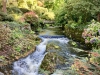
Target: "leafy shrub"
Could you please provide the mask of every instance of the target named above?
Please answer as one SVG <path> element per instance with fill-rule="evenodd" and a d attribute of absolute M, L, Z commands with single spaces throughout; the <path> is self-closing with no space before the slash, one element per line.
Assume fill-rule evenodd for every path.
<path fill-rule="evenodd" d="M 9 14 L 18 13 L 16 14 L 22 13 L 21 9 L 17 7 L 11 7 L 9 8 L 8 6 L 7 11 Z"/>
<path fill-rule="evenodd" d="M 22 14 L 18 14 L 14 13 L 16 14 L 11 14 L 9 15 L 13 16 L 15 21 L 19 21 L 19 20 L 22 16 Z"/>
<path fill-rule="evenodd" d="M 7 44 L 7 42 L 10 38 L 11 32 L 10 28 L 3 24 L 0 24 L 0 45 L 3 46 L 5 44 Z"/>
<path fill-rule="evenodd" d="M 30 11 L 29 9 L 23 8 L 18 8 L 24 13 L 26 13 Z"/>
<path fill-rule="evenodd" d="M 31 29 L 37 31 L 38 27 L 38 24 L 39 20 L 37 15 L 33 12 L 28 12 L 24 14 L 24 20 L 31 25 Z"/>
<path fill-rule="evenodd" d="M 28 12 L 24 14 L 24 18 L 26 22 L 32 23 L 33 22 L 37 22 L 38 20 L 38 16 L 33 12 Z"/>
<path fill-rule="evenodd" d="M 79 24 L 74 21 L 68 21 L 68 25 L 67 23 L 66 25 L 74 29 L 77 28 L 78 25 Z"/>
<path fill-rule="evenodd" d="M 97 64 L 100 64 L 100 47 L 99 49 L 93 48 L 93 51 L 91 53 L 91 60 L 90 61 Z"/>
<path fill-rule="evenodd" d="M 7 15 L 4 19 L 4 21 L 14 21 L 14 19 L 11 15 Z"/>
<path fill-rule="evenodd" d="M 15 28 L 19 28 L 19 30 L 22 25 L 18 23 L 13 21 L 14 22 L 2 22 L 2 24 L 5 24 L 9 26 L 11 30 L 15 30 Z"/>
<path fill-rule="evenodd" d="M 14 21 L 13 17 L 12 16 L 7 14 L 3 12 L 0 12 L 0 21 Z"/>
<path fill-rule="evenodd" d="M 91 60 L 90 61 L 98 66 L 99 66 L 98 63 L 100 64 L 100 23 L 93 20 L 91 20 L 93 21 L 89 24 L 87 29 L 84 29 L 84 33 L 83 31 L 82 36 L 85 40 L 85 43 L 89 43 L 93 44 L 93 48 L 94 47 L 92 50 L 91 55 Z"/>
<path fill-rule="evenodd" d="M 37 6 L 34 8 L 33 9 L 40 17 L 46 12 L 48 12 L 48 9 L 43 7 Z"/>
<path fill-rule="evenodd" d="M 23 36 L 22 31 L 17 28 L 14 28 L 16 29 L 12 31 L 11 36 L 12 34 L 12 39 L 16 39 L 23 38 Z"/>
<path fill-rule="evenodd" d="M 62 24 L 67 24 L 68 21 L 68 18 L 67 17 L 65 17 L 67 15 L 67 12 L 66 11 L 64 11 L 64 9 L 65 7 L 59 9 L 58 12 L 56 13 L 56 15 L 55 15 L 56 17 L 55 17 L 55 20 L 56 20 L 56 25 L 62 25 Z M 66 10 L 66 9 L 65 10 Z"/>
<path fill-rule="evenodd" d="M 0 35 L 3 35 L 1 36 L 0 37 L 0 44 L 4 45 L 2 44 L 8 44 L 12 46 L 14 50 L 19 51 L 23 50 L 25 48 L 29 50 L 30 49 L 34 46 L 34 39 L 35 41 L 33 34 L 35 33 L 30 29 L 30 25 L 28 23 L 24 23 L 12 22 L 3 22 L 5 23 L 1 23 L 0 26 Z M 6 28 L 6 26 L 8 27 L 10 28 Z"/>
<path fill-rule="evenodd" d="M 100 46 L 100 23 L 93 20 L 92 21 L 88 26 L 88 28 L 84 29 L 84 33 L 83 31 L 82 36 L 84 38 L 86 43 L 89 43 L 94 44 Z"/>
<path fill-rule="evenodd" d="M 22 19 L 26 22 L 31 24 L 31 28 L 34 30 L 38 29 L 38 20 L 39 20 L 37 15 L 33 12 L 32 11 L 30 12 L 25 13 Z"/>
<path fill-rule="evenodd" d="M 54 20 L 55 16 L 53 12 L 45 12 L 42 17 L 44 19 L 50 20 Z"/>
<path fill-rule="evenodd" d="M 98 0 L 92 3 L 91 2 L 90 0 L 68 0 L 67 3 L 66 3 L 61 7 L 59 9 L 56 14 L 56 22 L 58 23 L 55 23 L 59 25 L 63 24 L 67 24 L 67 22 L 72 20 L 73 21 L 79 24 L 78 25 L 82 24 L 80 25 L 86 24 L 86 23 L 91 21 L 92 19 L 96 19 L 97 17 L 96 16 L 98 12 L 98 11 L 100 8 L 98 8 L 99 6 L 98 7 L 98 2 L 96 2 L 100 0 Z"/>
<path fill-rule="evenodd" d="M 3 21 L 4 20 L 4 16 L 5 18 L 7 14 L 3 12 L 0 12 L 0 21 Z"/>

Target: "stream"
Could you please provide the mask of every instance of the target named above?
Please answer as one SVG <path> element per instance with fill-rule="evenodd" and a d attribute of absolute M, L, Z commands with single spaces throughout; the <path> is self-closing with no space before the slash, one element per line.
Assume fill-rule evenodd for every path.
<path fill-rule="evenodd" d="M 80 57 L 75 50 L 76 49 L 71 48 L 71 47 L 68 43 L 70 40 L 63 35 L 60 34 L 63 34 L 56 31 L 50 29 L 54 29 L 52 28 L 51 28 L 47 30 L 44 30 L 44 32 L 41 32 L 39 36 L 42 40 L 42 41 L 38 46 L 37 44 L 35 52 L 31 53 L 31 54 L 24 58 L 19 59 L 19 60 L 14 62 L 13 65 L 12 75 L 45 75 L 43 73 L 41 74 L 39 71 L 40 65 L 41 67 L 42 62 L 47 54 L 50 52 L 57 52 L 58 55 L 62 56 L 65 60 L 63 64 L 58 63 L 61 61 L 58 61 L 56 67 L 55 65 L 55 69 L 56 69 L 54 73 L 50 74 L 51 75 L 67 75 L 69 74 L 64 74 L 64 71 L 68 70 L 71 65 L 72 65 L 75 58 L 85 59 L 83 58 L 85 57 Z M 49 44 L 50 42 L 51 44 L 54 43 L 56 45 L 54 50 L 46 51 L 47 44 Z M 59 48 L 57 47 L 60 47 L 60 50 L 58 51 L 55 50 Z M 71 73 L 70 75 L 72 75 Z"/>

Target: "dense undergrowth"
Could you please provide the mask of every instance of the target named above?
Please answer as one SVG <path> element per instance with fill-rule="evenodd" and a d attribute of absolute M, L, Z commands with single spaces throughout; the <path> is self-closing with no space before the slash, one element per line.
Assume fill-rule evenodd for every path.
<path fill-rule="evenodd" d="M 32 31 L 29 24 L 27 23 L 25 23 L 21 24 L 23 23 L 11 22 L 0 22 L 0 28 L 1 26 L 0 31 L 0 36 L 1 34 L 0 39 L 0 57 L 4 58 L 1 60 L 4 62 L 1 62 L 7 64 L 6 61 L 7 63 L 9 59 L 11 60 L 10 61 L 16 59 L 18 59 L 20 57 L 20 53 L 22 56 L 25 56 L 23 55 L 31 50 L 32 51 L 34 51 L 36 43 L 37 45 L 40 40 L 37 41 L 36 39 L 38 38 L 34 35 L 34 31 Z M 13 58 L 11 59 L 10 57 L 11 57 Z"/>

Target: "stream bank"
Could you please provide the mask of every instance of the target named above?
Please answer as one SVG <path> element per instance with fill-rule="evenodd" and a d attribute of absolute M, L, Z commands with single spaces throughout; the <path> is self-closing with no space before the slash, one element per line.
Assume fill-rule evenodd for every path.
<path fill-rule="evenodd" d="M 86 52 L 82 49 L 75 47 L 71 46 L 68 42 L 68 41 L 71 41 L 67 39 L 68 38 L 64 39 L 66 37 L 61 35 L 62 33 L 59 34 L 58 30 L 61 30 L 58 28 L 59 29 L 55 28 L 57 29 L 51 27 L 51 29 L 50 27 L 47 31 L 46 29 L 42 32 L 41 32 L 39 36 L 41 36 L 45 39 L 49 40 L 47 44 L 46 40 L 43 45 L 43 46 L 41 46 L 41 44 L 40 42 L 40 46 L 37 47 L 41 47 L 40 48 L 35 50 L 42 51 L 40 50 L 45 48 L 41 48 L 45 45 L 47 45 L 46 48 L 46 53 L 47 53 L 43 60 L 42 63 L 40 61 L 39 66 L 41 63 L 40 69 L 37 71 L 36 72 L 43 75 L 74 75 L 76 74 L 85 72 L 84 75 L 86 75 L 90 73 L 92 73 L 91 71 L 93 70 L 94 73 L 95 69 L 93 67 L 92 70 L 90 70 L 86 69 L 89 68 L 91 69 L 91 66 L 88 66 L 91 64 L 87 64 L 88 62 L 88 53 Z M 26 64 L 27 62 L 26 63 L 21 63 L 18 61 L 24 62 L 24 61 L 19 59 L 17 62 L 21 65 L 19 66 L 24 68 L 25 66 L 25 69 L 28 69 L 27 64 Z M 34 52 L 32 53 L 27 57 L 23 58 L 20 58 L 26 60 L 28 57 L 29 59 L 31 55 L 33 59 L 35 56 L 34 57 L 34 53 L 36 55 L 38 54 Z M 35 62 L 34 62 L 30 58 L 30 60 L 32 62 L 28 62 L 28 65 L 30 63 L 32 64 L 30 66 L 34 65 Z M 33 60 L 37 63 L 39 60 L 40 59 L 36 58 L 38 60 Z M 77 70 L 79 67 L 80 69 L 77 72 Z M 33 66 L 33 68 L 35 72 L 35 68 Z M 68 43 L 64 43 L 66 40 L 67 42 Z M 45 53 L 43 52 L 42 54 L 44 55 Z M 78 66 L 76 65 L 80 65 L 80 67 Z M 31 71 L 29 70 L 28 70 L 29 72 Z M 16 74 L 19 75 L 21 74 Z M 30 74 L 25 74 L 28 75 Z M 85 69 L 87 70 L 84 70 Z"/>
<path fill-rule="evenodd" d="M 94 65 L 93 67 L 93 63 L 89 62 L 92 61 L 92 58 L 88 56 L 90 55 L 87 53 L 91 52 L 86 50 L 88 48 L 83 45 L 81 45 L 81 44 L 71 40 L 68 40 L 70 41 L 66 44 L 62 44 L 57 41 L 55 41 L 51 40 L 51 41 L 48 42 L 46 50 L 48 53 L 44 58 L 44 60 L 43 60 L 39 70 L 39 73 L 45 75 L 82 75 L 80 74 L 87 75 L 91 74 L 94 75 L 99 75 L 99 69 L 98 71 Z M 53 36 L 55 36 L 60 35 L 56 33 L 56 34 L 53 33 L 51 34 L 48 34 L 48 31 L 52 30 L 53 30 L 53 28 L 50 28 L 50 30 L 46 31 L 46 36 L 45 33 L 42 32 L 42 35 L 45 35 L 43 36 L 49 39 L 50 38 L 52 39 Z M 57 32 L 55 31 L 53 31 L 53 32 Z M 50 35 L 54 35 L 52 36 Z M 56 38 L 57 40 L 57 37 Z M 52 31 L 51 32 L 50 32 L 51 33 Z"/>
<path fill-rule="evenodd" d="M 80 61 L 83 61 L 84 58 L 84 61 L 88 62 L 89 61 L 85 59 L 88 58 L 88 51 L 86 51 L 82 50 L 87 48 L 86 47 L 82 47 L 84 46 L 79 43 L 75 42 L 71 40 L 68 40 L 70 41 L 66 44 L 62 44 L 57 41 L 50 41 L 48 42 L 46 50 L 48 53 L 44 58 L 40 67 L 39 73 L 41 73 L 45 75 L 74 75 L 78 73 L 72 69 L 72 66 L 77 59 L 80 59 Z M 50 39 L 50 38 L 53 39 L 51 38 L 56 37 L 56 40 L 58 35 L 62 35 L 63 34 L 64 36 L 64 33 L 62 32 L 59 34 L 58 30 L 61 31 L 63 31 L 58 27 L 59 28 L 55 28 L 57 29 L 50 27 L 52 28 L 48 28 L 50 29 L 43 31 L 45 32 L 43 32 L 39 34 L 44 36 L 43 37 Z"/>
<path fill-rule="evenodd" d="M 37 44 L 39 44 L 41 41 L 41 39 L 36 35 L 34 33 L 31 29 L 30 26 L 31 25 L 26 23 L 12 22 L 0 22 L 0 72 L 4 73 L 6 75 L 11 75 L 12 62 L 13 63 L 15 61 L 28 55 L 34 51 Z"/>
<path fill-rule="evenodd" d="M 87 44 L 86 45 L 85 40 L 82 36 L 83 30 L 81 29 L 76 28 L 74 29 L 68 26 L 65 26 L 65 31 L 64 29 L 65 33 L 64 34 L 69 38 L 73 40 L 74 41 L 76 41 L 80 43 L 81 44 L 82 44 L 87 47 L 87 49 L 91 50 L 92 46 L 93 45 L 89 43 Z"/>

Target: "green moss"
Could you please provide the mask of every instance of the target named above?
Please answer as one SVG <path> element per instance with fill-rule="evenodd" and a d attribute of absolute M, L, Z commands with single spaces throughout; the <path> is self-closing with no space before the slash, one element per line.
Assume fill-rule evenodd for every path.
<path fill-rule="evenodd" d="M 64 64 L 65 60 L 62 56 L 60 56 L 58 52 L 61 50 L 60 46 L 52 42 L 48 44 L 47 45 L 46 51 L 48 52 L 43 61 L 41 65 L 41 68 L 46 71 L 47 71 L 51 72 L 49 74 L 54 72 L 55 70 L 56 65 L 57 67 L 57 63 L 62 64 Z"/>
<path fill-rule="evenodd" d="M 9 22 L 7 21 L 5 22 L 0 22 L 0 59 L 4 57 L 5 59 L 0 61 L 0 65 L 7 65 L 8 63 L 10 64 L 16 60 L 20 59 L 19 58 L 27 56 L 29 54 L 35 50 L 35 46 L 40 43 L 41 40 L 36 36 L 35 36 L 33 31 L 31 30 L 30 25 L 31 24 L 25 23 L 14 22 L 16 21 L 12 22 Z"/>

